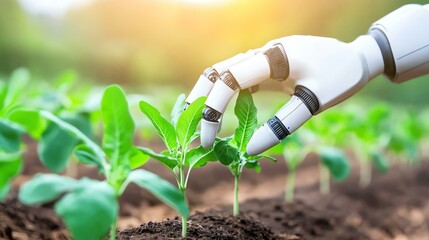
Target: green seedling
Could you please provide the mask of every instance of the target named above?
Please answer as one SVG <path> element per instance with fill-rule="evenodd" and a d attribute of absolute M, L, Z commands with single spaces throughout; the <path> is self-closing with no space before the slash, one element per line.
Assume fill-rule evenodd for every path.
<path fill-rule="evenodd" d="M 370 184 L 372 173 L 372 165 L 381 172 L 385 172 L 388 171 L 390 165 L 389 161 L 385 156 L 385 151 L 392 139 L 392 133 L 391 128 L 392 126 L 391 111 L 387 105 L 379 104 L 374 106 L 365 114 L 361 116 L 356 115 L 350 127 L 353 131 L 353 147 L 355 154 L 360 164 L 360 185 L 364 187 Z"/>
<path fill-rule="evenodd" d="M 280 145 L 280 149 L 286 162 L 288 170 L 285 187 L 285 201 L 289 203 L 294 202 L 294 192 L 295 184 L 296 172 L 299 166 L 305 158 L 311 151 L 311 145 L 305 145 L 300 138 L 300 133 L 295 133 L 285 139 Z"/>
<path fill-rule="evenodd" d="M 142 153 L 133 145 L 134 129 L 134 123 L 130 115 L 126 98 L 120 87 L 115 85 L 107 88 L 102 96 L 101 108 L 103 127 L 103 141 L 101 147 L 77 128 L 47 111 L 40 111 L 42 116 L 72 136 L 79 140 L 80 144 L 74 148 L 73 152 L 82 163 L 96 166 L 106 179 L 102 181 L 85 178 L 78 180 L 69 177 L 52 174 L 39 174 L 29 181 L 22 185 L 19 194 L 19 200 L 25 204 L 41 204 L 57 200 L 54 207 L 57 214 L 62 218 L 74 239 L 99 239 L 106 235 L 110 227 L 110 239 L 116 239 L 116 226 L 118 215 L 118 199 L 130 183 L 134 183 L 150 192 L 177 211 L 183 216 L 187 217 L 189 213 L 183 193 L 171 184 L 152 173 L 141 169 L 133 170 L 146 162 L 148 157 Z"/>
<path fill-rule="evenodd" d="M 88 95 L 89 88 L 82 84 L 76 84 L 77 79 L 77 75 L 74 71 L 70 70 L 62 73 L 53 83 L 48 85 L 44 82 L 40 82 L 33 91 L 33 97 L 32 106 L 37 109 L 43 109 L 53 113 L 64 121 L 76 127 L 86 135 L 91 138 L 93 132 L 92 129 L 91 118 L 99 113 L 93 108 L 87 108 L 87 102 L 91 102 Z M 72 176 L 76 175 L 76 166 L 77 162 L 75 158 L 69 159 L 72 154 L 74 147 L 79 143 L 79 139 L 60 128 L 57 124 L 48 121 L 48 126 L 44 131 L 39 141 L 38 150 L 38 155 L 43 164 L 51 171 L 56 173 L 61 172 L 66 169 L 68 175 Z M 99 109 L 99 101 L 97 106 Z M 101 95 L 97 98 L 99 100 Z"/>
<path fill-rule="evenodd" d="M 255 106 L 251 95 L 248 90 L 242 90 L 239 94 L 234 111 L 239 121 L 239 125 L 232 137 L 229 137 L 219 140 L 215 143 L 214 150 L 216 157 L 221 163 L 229 168 L 234 178 L 234 197 L 233 212 L 234 216 L 238 216 L 239 212 L 239 200 L 238 196 L 240 176 L 244 167 L 252 169 L 258 172 L 261 170 L 260 165 L 258 161 L 263 158 L 269 159 L 275 162 L 277 160 L 269 156 L 263 155 L 249 156 L 246 152 L 246 147 L 257 126 L 257 110 Z"/>
<path fill-rule="evenodd" d="M 397 119 L 397 123 L 391 131 L 392 132 L 391 137 L 389 143 L 387 147 L 389 151 L 402 159 L 404 159 L 409 163 L 413 163 L 419 160 L 422 155 L 420 149 L 425 149 L 420 145 L 423 143 L 425 136 L 427 120 L 420 117 L 416 112 L 409 110 L 405 110 L 400 112 L 396 118 Z"/>
<path fill-rule="evenodd" d="M 304 143 L 309 152 L 313 152 L 319 156 L 320 160 L 319 168 L 320 170 L 320 192 L 327 195 L 330 191 L 330 177 L 331 175 L 335 181 L 342 181 L 346 179 L 350 172 L 350 166 L 347 155 L 343 151 L 341 148 L 344 147 L 347 142 L 347 138 L 348 132 L 347 127 L 350 120 L 350 115 L 344 113 L 338 110 L 330 109 L 330 110 L 311 120 L 307 123 L 298 131 L 302 131 L 301 135 Z"/>
<path fill-rule="evenodd" d="M 46 90 L 46 86 L 40 83 L 31 85 L 30 91 L 28 86 L 30 83 L 30 75 L 27 70 L 22 68 L 14 71 L 8 81 L 0 82 L 0 137 L 2 140 L 0 150 L 1 157 L 0 163 L 4 170 L 0 177 L 0 200 L 5 198 L 12 179 L 19 174 L 23 164 L 23 160 L 21 156 L 25 148 L 25 144 L 21 140 L 22 136 L 28 136 L 39 142 L 38 149 L 39 160 L 50 170 L 56 172 L 62 171 L 67 165 L 69 157 L 78 140 L 54 124 L 47 121 L 40 115 L 39 110 L 53 105 L 60 106 L 60 98 L 48 98 L 42 101 L 47 94 L 42 91 Z M 56 113 L 65 121 L 85 132 L 85 134 L 90 135 L 91 130 L 89 119 L 89 113 L 69 111 L 65 112 L 64 108 L 57 108 Z M 58 89 L 63 89 L 71 84 L 65 82 L 66 77 L 62 76 L 57 85 Z"/>
<path fill-rule="evenodd" d="M 27 70 L 23 69 L 18 69 L 13 72 L 8 81 L 1 81 L 0 84 L 0 170 L 0 201 L 5 199 L 10 189 L 11 181 L 20 173 L 23 166 L 23 153 L 25 148 L 25 144 L 22 140 L 23 135 L 28 135 L 35 139 L 40 139 L 46 124 L 40 116 L 38 112 L 25 107 L 25 89 L 30 80 L 30 76 Z"/>
<path fill-rule="evenodd" d="M 184 196 L 186 196 L 187 185 L 190 175 L 192 169 L 203 166 L 209 161 L 216 160 L 212 149 L 205 149 L 201 146 L 194 148 L 190 144 L 200 135 L 196 130 L 198 124 L 202 117 L 202 111 L 205 106 L 204 102 L 206 97 L 201 97 L 188 106 L 187 111 L 182 111 L 184 107 L 183 99 L 180 95 L 172 112 L 172 121 L 170 122 L 163 117 L 157 109 L 147 102 L 143 101 L 140 102 L 140 108 L 143 113 L 151 122 L 167 148 L 168 149 L 160 153 L 156 153 L 149 148 L 139 147 L 139 150 L 157 160 L 170 169 L 176 179 L 177 185 Z M 187 230 L 187 215 L 182 215 L 182 236 L 185 237 Z"/>

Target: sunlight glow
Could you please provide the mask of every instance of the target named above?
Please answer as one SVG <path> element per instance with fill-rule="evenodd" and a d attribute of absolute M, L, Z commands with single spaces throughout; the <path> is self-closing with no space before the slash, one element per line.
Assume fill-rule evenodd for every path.
<path fill-rule="evenodd" d="M 75 7 L 79 7 L 86 4 L 88 4 L 93 0 L 18 0 L 24 10 L 29 13 L 36 15 L 40 15 L 54 17 L 62 17 L 69 10 Z"/>
<path fill-rule="evenodd" d="M 180 3 L 195 5 L 222 5 L 230 2 L 233 0 L 170 0 L 172 1 Z"/>

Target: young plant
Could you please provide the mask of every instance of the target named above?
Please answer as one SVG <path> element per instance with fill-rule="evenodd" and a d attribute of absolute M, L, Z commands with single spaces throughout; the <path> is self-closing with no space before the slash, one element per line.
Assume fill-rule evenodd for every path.
<path fill-rule="evenodd" d="M 46 124 L 41 118 L 36 110 L 29 109 L 23 105 L 27 102 L 23 98 L 25 95 L 25 89 L 30 80 L 30 76 L 27 70 L 23 69 L 18 69 L 13 72 L 8 81 L 0 81 L 0 170 L 0 201 L 5 199 L 10 189 L 10 184 L 15 177 L 20 174 L 23 164 L 23 153 L 25 148 L 25 144 L 22 140 L 23 135 L 28 135 L 35 139 L 40 139 L 41 135 L 45 128 Z"/>
<path fill-rule="evenodd" d="M 229 168 L 234 178 L 234 194 L 233 215 L 238 217 L 239 211 L 238 193 L 240 176 L 243 170 L 243 167 L 251 168 L 258 172 L 260 171 L 260 166 L 258 160 L 265 158 L 269 159 L 275 162 L 277 160 L 269 156 L 263 155 L 249 156 L 246 152 L 246 147 L 257 126 L 257 110 L 255 106 L 251 95 L 248 90 L 242 90 L 239 94 L 234 111 L 239 121 L 239 125 L 232 137 L 228 137 L 220 140 L 215 143 L 214 150 L 216 157 L 221 163 Z"/>
<path fill-rule="evenodd" d="M 295 179 L 296 175 L 296 171 L 299 166 L 311 150 L 311 146 L 303 144 L 302 139 L 301 141 L 299 133 L 294 133 L 294 134 L 285 139 L 281 144 L 282 152 L 284 158 L 288 169 L 288 172 L 285 187 L 285 201 L 289 203 L 293 202 L 294 198 Z"/>
<path fill-rule="evenodd" d="M 320 192 L 327 195 L 330 191 L 330 174 L 337 181 L 342 181 L 346 179 L 350 172 L 350 165 L 347 156 L 341 148 L 346 145 L 348 132 L 347 125 L 350 119 L 350 116 L 338 110 L 332 109 L 306 123 L 302 129 L 300 129 L 303 142 L 308 149 L 318 155 L 320 159 L 319 170 L 320 168 Z"/>
<path fill-rule="evenodd" d="M 19 195 L 19 200 L 25 204 L 41 204 L 59 199 L 54 206 L 56 212 L 64 221 L 74 239 L 99 239 L 106 235 L 110 227 L 110 239 L 116 239 L 116 226 L 118 215 L 118 200 L 129 183 L 134 183 L 150 192 L 179 212 L 183 216 L 187 217 L 189 213 L 183 193 L 166 181 L 154 174 L 141 169 L 133 170 L 146 162 L 148 157 L 143 154 L 133 145 L 134 123 L 129 113 L 127 101 L 123 92 L 119 87 L 114 85 L 107 88 L 102 98 L 101 109 L 103 124 L 103 141 L 100 147 L 77 128 L 46 111 L 41 111 L 41 115 L 80 141 L 80 144 L 74 148 L 74 152 L 81 163 L 95 165 L 106 179 L 102 181 L 85 178 L 78 180 L 69 177 L 52 174 L 39 174 L 29 181 L 22 185 Z"/>
<path fill-rule="evenodd" d="M 139 150 L 160 162 L 173 172 L 178 187 L 184 196 L 186 197 L 187 184 L 190 176 L 191 170 L 198 167 L 203 166 L 209 161 L 216 160 L 212 149 L 205 149 L 201 146 L 195 148 L 191 148 L 191 144 L 199 134 L 196 130 L 198 124 L 202 117 L 202 111 L 205 106 L 204 102 L 206 97 L 199 98 L 189 105 L 185 111 L 182 111 L 184 106 L 183 101 L 184 98 L 180 96 L 173 109 L 171 122 L 165 119 L 157 109 L 147 102 L 143 101 L 140 102 L 140 108 L 143 113 L 151 122 L 168 149 L 160 153 L 156 153 L 149 148 L 139 147 Z M 182 215 L 182 236 L 185 237 L 187 230 L 187 215 Z"/>
<path fill-rule="evenodd" d="M 61 129 L 55 124 L 49 123 L 40 115 L 39 110 L 52 105 L 59 106 L 59 99 L 47 97 L 42 90 L 47 88 L 38 81 L 32 82 L 29 92 L 30 74 L 26 69 L 21 68 L 14 71 L 8 80 L 0 82 L 0 164 L 3 171 L 0 174 L 0 200 L 5 198 L 10 187 L 10 183 L 21 171 L 23 163 L 22 154 L 25 148 L 25 143 L 21 140 L 23 136 L 28 136 L 39 142 L 38 149 L 39 160 L 50 170 L 56 172 L 62 171 L 66 166 L 67 160 L 78 141 L 77 139 Z M 66 112 L 58 110 L 57 113 L 64 120 L 83 131 L 88 135 L 91 133 L 88 113 L 70 111 Z M 64 88 L 65 85 L 71 86 L 65 83 L 65 77 L 63 76 L 58 83 L 58 88 Z M 39 101 L 45 97 L 47 98 L 43 103 Z M 34 92 L 33 89 L 41 89 Z"/>
<path fill-rule="evenodd" d="M 372 164 L 380 171 L 385 172 L 388 170 L 390 165 L 388 160 L 385 156 L 385 151 L 392 139 L 391 123 L 391 110 L 387 105 L 381 104 L 377 104 L 370 109 L 363 117 L 358 115 L 355 116 L 353 122 L 350 127 L 353 131 L 354 138 L 352 138 L 354 152 L 360 164 L 360 185 L 364 187 L 370 184 L 372 173 Z"/>
<path fill-rule="evenodd" d="M 396 117 L 397 123 L 394 128 L 391 129 L 391 137 L 387 149 L 392 153 L 403 159 L 408 163 L 413 163 L 419 160 L 422 155 L 421 149 L 425 148 L 421 145 L 423 142 L 425 137 L 425 133 L 429 132 L 426 129 L 427 120 L 419 117 L 419 116 L 416 112 L 409 110 L 405 110 L 403 109 L 400 114 Z"/>

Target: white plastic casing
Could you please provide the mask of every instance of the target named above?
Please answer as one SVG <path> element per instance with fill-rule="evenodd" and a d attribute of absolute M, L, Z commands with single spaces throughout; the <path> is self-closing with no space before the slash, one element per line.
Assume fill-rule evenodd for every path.
<path fill-rule="evenodd" d="M 256 130 L 248 144 L 246 148 L 246 151 L 248 155 L 253 156 L 261 153 L 279 143 L 280 141 L 273 132 L 269 126 L 265 123 L 260 128 Z"/>
<path fill-rule="evenodd" d="M 278 40 L 274 43 L 280 43 L 283 47 L 288 57 L 290 72 L 289 77 L 285 82 L 287 88 L 293 90 L 298 86 L 302 86 L 310 90 L 316 97 L 319 103 L 319 109 L 315 114 L 322 112 L 324 110 L 337 104 L 356 93 L 371 79 L 380 74 L 384 71 L 384 63 L 380 48 L 374 38 L 367 35 L 361 36 L 351 43 L 347 44 L 334 39 L 329 38 L 306 36 L 298 36 L 286 37 Z M 313 115 L 299 97 L 292 96 L 291 100 L 281 109 L 277 112 L 276 117 L 280 120 L 290 133 L 292 133 L 308 120 Z M 256 131 L 249 142 L 247 149 L 247 154 L 252 155 L 259 154 L 278 143 L 279 139 L 272 137 L 274 134 L 268 125 L 266 123 Z"/>
<path fill-rule="evenodd" d="M 281 121 L 290 134 L 294 132 L 309 119 L 310 119 L 312 115 L 307 106 L 303 103 L 301 99 L 295 96 L 292 96 L 289 102 L 278 111 L 275 116 Z"/>
<path fill-rule="evenodd" d="M 214 86 L 212 90 L 205 103 L 208 106 L 212 108 L 221 113 L 225 113 L 224 112 L 227 106 L 231 99 L 238 90 L 233 90 L 229 87 L 222 81 L 217 81 Z"/>
<path fill-rule="evenodd" d="M 303 86 L 310 90 L 318 99 L 320 107 L 316 114 L 321 112 L 341 102 L 354 94 L 362 88 L 374 76 L 383 73 L 383 60 L 381 52 L 375 40 L 370 36 L 361 36 L 353 42 L 348 44 L 331 38 L 308 36 L 292 36 L 276 40 L 282 45 L 288 58 L 290 71 L 289 78 L 282 83 L 286 85 L 286 89 L 294 90 L 297 85 Z"/>
<path fill-rule="evenodd" d="M 201 122 L 201 129 L 202 129 L 200 138 L 201 140 L 201 145 L 206 149 L 212 146 L 215 140 L 220 124 L 220 122 L 211 122 L 204 119 L 202 119 Z"/>
<path fill-rule="evenodd" d="M 188 96 L 186 100 L 187 103 L 191 103 L 201 96 L 207 96 L 210 92 L 212 89 L 214 85 L 215 84 L 206 77 L 207 76 L 201 75 L 200 76 L 197 82 L 192 90 Z"/>
<path fill-rule="evenodd" d="M 205 76 L 201 74 L 197 82 L 186 99 L 186 103 L 191 103 L 201 96 L 207 96 L 211 91 L 214 85 L 215 84 Z M 220 75 L 230 67 L 238 63 L 250 58 L 256 54 L 255 50 L 250 50 L 245 53 L 241 53 L 234 56 L 228 59 L 215 64 L 211 67 Z"/>
<path fill-rule="evenodd" d="M 429 73 L 429 4 L 425 5 L 425 6 L 414 4 L 404 6 L 380 19 L 371 26 L 369 30 L 376 29 L 381 30 L 387 38 L 390 45 L 396 67 L 396 72 L 394 76 L 389 76 L 393 82 L 403 82 L 416 77 L 424 75 Z"/>
<path fill-rule="evenodd" d="M 230 67 L 247 59 L 248 59 L 256 54 L 255 53 L 253 50 L 250 50 L 244 53 L 240 53 L 228 59 L 221 62 L 217 63 L 213 65 L 213 69 L 220 75 Z"/>
<path fill-rule="evenodd" d="M 290 133 L 292 133 L 305 123 L 309 119 L 313 116 L 307 107 L 302 101 L 301 99 L 295 96 L 292 96 L 289 102 L 278 111 L 275 116 L 281 121 L 288 131 Z M 248 144 L 246 150 L 249 155 L 256 155 L 261 153 L 272 147 L 280 142 L 280 141 L 270 128 L 266 122 L 255 132 Z"/>
<path fill-rule="evenodd" d="M 384 70 L 384 63 L 382 59 L 382 55 L 379 47 L 377 43 L 373 37 L 366 35 L 362 35 L 348 45 L 356 51 L 356 52 L 361 55 L 361 59 L 363 63 L 363 67 L 368 75 L 368 80 L 370 80 L 382 73 Z"/>
<path fill-rule="evenodd" d="M 269 78 L 270 74 L 270 67 L 267 58 L 263 53 L 260 53 L 238 64 L 232 66 L 228 69 L 232 75 L 233 75 L 240 87 L 240 89 L 245 89 L 256 85 Z"/>

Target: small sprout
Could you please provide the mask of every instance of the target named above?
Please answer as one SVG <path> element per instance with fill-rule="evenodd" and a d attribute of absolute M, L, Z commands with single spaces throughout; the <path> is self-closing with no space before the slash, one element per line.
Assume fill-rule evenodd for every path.
<path fill-rule="evenodd" d="M 195 148 L 191 148 L 191 144 L 199 134 L 196 130 L 198 124 L 202 117 L 201 112 L 205 106 L 204 102 L 206 97 L 201 97 L 188 106 L 187 110 L 182 112 L 183 108 L 184 96 L 180 95 L 177 100 L 172 112 L 172 124 L 161 115 L 160 111 L 145 101 L 140 101 L 140 109 L 145 116 L 149 119 L 163 141 L 167 149 L 166 151 L 160 153 L 156 153 L 152 150 L 148 148 L 140 147 L 138 149 L 152 158 L 157 160 L 167 167 L 174 175 L 179 189 L 186 199 L 186 193 L 187 185 L 190 175 L 192 169 L 203 166 L 209 161 L 214 161 L 215 157 L 213 153 L 213 149 L 204 149 L 201 145 Z M 182 215 L 182 236 L 186 238 L 187 226 L 187 215 Z"/>
<path fill-rule="evenodd" d="M 239 121 L 239 125 L 235 132 L 234 136 L 225 138 L 220 140 L 215 143 L 214 150 L 217 159 L 224 165 L 228 166 L 235 180 L 234 189 L 234 199 L 233 212 L 234 216 L 238 216 L 239 212 L 238 189 L 239 191 L 239 179 L 244 167 L 253 169 L 258 172 L 260 171 L 260 166 L 258 161 L 263 158 L 266 158 L 276 162 L 274 158 L 264 155 L 248 156 L 246 152 L 246 147 L 257 126 L 257 111 L 250 93 L 248 90 L 242 90 L 239 94 L 234 111 Z"/>

